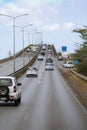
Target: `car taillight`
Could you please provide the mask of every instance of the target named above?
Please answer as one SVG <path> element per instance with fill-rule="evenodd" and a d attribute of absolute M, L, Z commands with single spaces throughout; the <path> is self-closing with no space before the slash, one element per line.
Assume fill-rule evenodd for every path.
<path fill-rule="evenodd" d="M 14 86 L 14 93 L 16 93 L 16 86 Z"/>

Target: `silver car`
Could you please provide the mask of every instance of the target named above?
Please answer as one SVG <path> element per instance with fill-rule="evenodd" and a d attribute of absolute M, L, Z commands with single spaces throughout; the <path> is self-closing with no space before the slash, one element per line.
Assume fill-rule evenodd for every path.
<path fill-rule="evenodd" d="M 45 70 L 54 70 L 54 66 L 53 63 L 46 63 L 45 66 Z"/>
<path fill-rule="evenodd" d="M 31 67 L 27 69 L 26 73 L 26 77 L 38 77 L 38 69 L 35 67 Z"/>

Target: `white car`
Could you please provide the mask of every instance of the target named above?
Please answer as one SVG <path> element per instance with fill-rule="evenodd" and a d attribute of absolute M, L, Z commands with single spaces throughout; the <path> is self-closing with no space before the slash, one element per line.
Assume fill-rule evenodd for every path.
<path fill-rule="evenodd" d="M 66 61 L 63 65 L 64 68 L 73 68 L 74 66 L 74 65 L 73 61 Z"/>
<path fill-rule="evenodd" d="M 9 101 L 14 102 L 14 105 L 17 106 L 18 106 L 19 103 L 20 105 L 21 101 L 21 88 L 20 87 L 21 83 L 18 83 L 15 77 L 5 76 L 1 77 L 0 78 L 0 101 L 8 102 Z"/>
<path fill-rule="evenodd" d="M 31 50 L 29 47 L 26 51 L 26 52 L 30 52 Z"/>
<path fill-rule="evenodd" d="M 43 56 L 42 55 L 38 55 L 38 61 L 43 61 Z"/>
<path fill-rule="evenodd" d="M 45 70 L 54 70 L 54 66 L 53 63 L 46 63 L 45 66 Z"/>
<path fill-rule="evenodd" d="M 37 77 L 38 75 L 38 69 L 35 67 L 31 67 L 27 69 L 26 73 L 26 77 Z"/>

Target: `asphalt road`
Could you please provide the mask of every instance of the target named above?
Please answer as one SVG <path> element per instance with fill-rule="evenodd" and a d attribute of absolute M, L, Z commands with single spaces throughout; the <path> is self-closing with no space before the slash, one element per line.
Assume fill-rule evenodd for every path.
<path fill-rule="evenodd" d="M 29 63 L 29 61 L 33 58 L 34 54 L 31 52 L 25 52 L 25 53 L 21 55 L 17 58 L 15 59 L 15 71 L 19 70 L 21 68 L 25 65 Z M 0 65 L 0 76 L 6 76 L 14 72 L 14 61 L 12 60 L 9 61 L 1 64 Z"/>
<path fill-rule="evenodd" d="M 0 103 L 0 130 L 87 130 L 87 113 L 86 111 L 77 99 L 72 91 L 72 90 L 69 89 L 66 83 L 62 78 L 58 70 L 57 63 L 56 59 L 54 59 L 55 65 L 55 70 L 53 71 L 45 71 L 45 59 L 44 57 L 44 61 L 36 61 L 35 66 L 37 66 L 39 70 L 38 73 L 39 74 L 37 78 L 27 78 L 25 74 L 19 79 L 22 83 L 22 103 L 17 107 L 10 103 L 4 104 L 5 103 Z"/>

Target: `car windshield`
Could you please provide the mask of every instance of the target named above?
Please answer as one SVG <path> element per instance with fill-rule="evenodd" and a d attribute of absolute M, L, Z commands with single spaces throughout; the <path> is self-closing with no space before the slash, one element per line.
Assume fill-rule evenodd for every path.
<path fill-rule="evenodd" d="M 71 62 L 69 62 L 65 61 L 64 64 L 73 64 L 72 60 Z"/>
<path fill-rule="evenodd" d="M 46 62 L 52 62 L 54 61 L 50 58 L 46 59 Z"/>
<path fill-rule="evenodd" d="M 11 79 L 1 78 L 0 81 L 0 86 L 4 85 L 8 86 L 12 86 L 12 80 Z"/>
<path fill-rule="evenodd" d="M 46 65 L 48 65 L 52 66 L 54 64 L 50 63 L 46 63 Z"/>
<path fill-rule="evenodd" d="M 74 64 L 71 62 L 67 63 L 70 64 Z"/>

